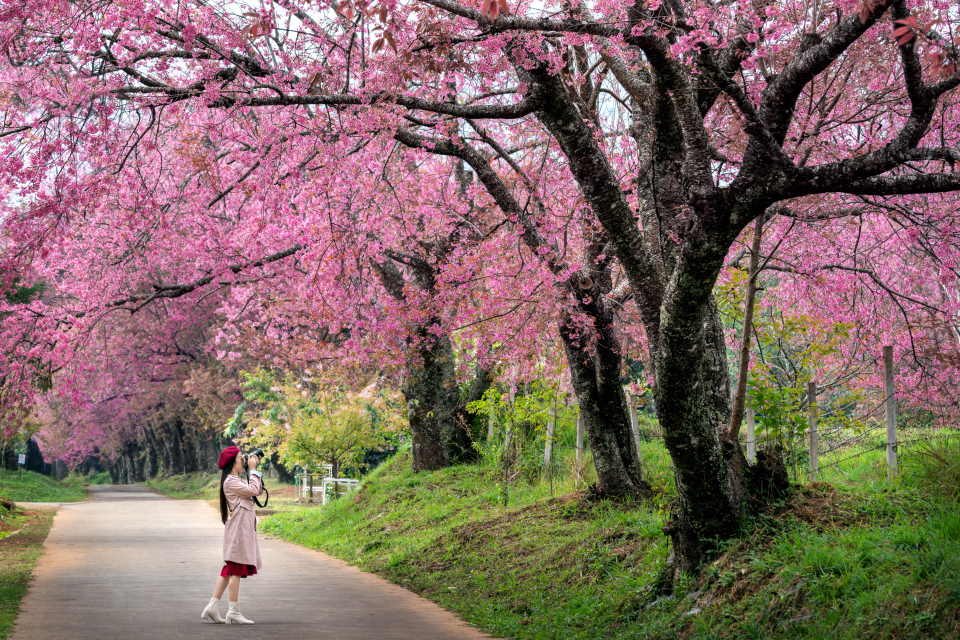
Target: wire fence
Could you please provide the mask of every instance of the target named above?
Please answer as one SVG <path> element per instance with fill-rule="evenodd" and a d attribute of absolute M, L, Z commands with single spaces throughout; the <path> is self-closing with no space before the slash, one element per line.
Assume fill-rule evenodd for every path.
<path fill-rule="evenodd" d="M 815 445 L 811 440 L 809 430 L 794 436 L 790 443 L 762 432 L 753 435 L 755 448 L 748 447 L 748 456 L 750 450 L 779 447 L 787 466 L 798 480 L 804 477 L 816 479 L 826 472 L 831 474 L 842 473 L 860 458 L 886 450 L 892 451 L 892 455 L 888 457 L 887 465 L 893 465 L 888 475 L 898 473 L 896 462 L 907 450 L 924 444 L 960 438 L 960 429 L 947 427 L 912 428 L 897 430 L 894 422 L 892 435 L 887 422 L 877 422 L 877 412 L 886 406 L 892 396 L 884 396 L 882 400 L 866 412 L 858 414 L 854 423 L 861 426 L 854 428 L 848 423 L 818 432 Z M 637 436 L 639 441 L 664 440 L 664 435 L 656 423 L 647 424 L 637 429 Z M 748 445 L 750 434 L 742 433 L 743 444 Z M 816 455 L 811 450 L 811 446 L 816 446 Z"/>
<path fill-rule="evenodd" d="M 855 460 L 882 451 L 886 452 L 886 472 L 888 480 L 899 473 L 898 460 L 901 453 L 923 444 L 960 437 L 960 428 L 951 424 L 943 417 L 928 421 L 922 426 L 914 419 L 909 418 L 898 425 L 897 391 L 895 385 L 892 349 L 886 346 L 883 351 L 883 388 L 881 393 L 868 401 L 860 394 L 855 401 L 843 400 L 833 403 L 821 413 L 818 398 L 824 391 L 811 382 L 803 399 L 794 408 L 794 412 L 807 412 L 807 423 L 792 417 L 789 429 L 775 429 L 761 423 L 758 430 L 754 415 L 748 411 L 740 436 L 749 460 L 754 463 L 757 449 L 778 448 L 794 480 L 819 479 L 824 472 L 858 474 L 865 468 Z M 665 440 L 665 433 L 648 412 L 639 413 L 628 392 L 631 429 L 637 448 L 644 442 Z M 549 467 L 555 441 L 556 415 L 552 414 L 542 458 L 544 468 Z M 577 419 L 576 468 L 582 470 L 585 447 L 583 419 Z M 827 425 L 825 429 L 818 429 L 818 423 Z M 493 429 L 491 422 L 489 441 Z M 860 409 L 860 403 L 868 405 Z"/>
<path fill-rule="evenodd" d="M 917 437 L 901 440 L 896 443 L 894 447 L 898 454 L 909 447 L 941 440 L 948 440 L 960 436 L 960 431 L 948 431 L 946 432 L 935 432 L 922 437 Z M 825 470 L 840 468 L 843 464 L 862 457 L 873 452 L 887 449 L 888 443 L 883 443 L 863 448 L 836 460 L 833 460 L 826 464 L 821 464 L 819 468 L 821 472 Z M 836 447 L 830 451 L 842 450 L 842 447 Z"/>

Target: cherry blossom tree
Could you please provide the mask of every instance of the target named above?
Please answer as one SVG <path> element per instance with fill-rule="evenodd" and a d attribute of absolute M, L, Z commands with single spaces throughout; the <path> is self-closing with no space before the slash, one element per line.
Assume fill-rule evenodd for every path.
<path fill-rule="evenodd" d="M 284 1 L 265 4 L 140 1 L 68 4 L 32 0 L 3 13 L 4 176 L 8 196 L 6 267 L 22 274 L 56 246 L 59 261 L 83 260 L 92 235 L 121 226 L 129 233 L 122 246 L 138 256 L 121 264 L 99 261 L 100 274 L 115 285 L 70 293 L 84 302 L 69 320 L 35 303 L 16 320 L 53 351 L 64 350 L 63 323 L 104 304 L 132 310 L 159 299 L 191 295 L 216 282 L 263 278 L 269 264 L 323 265 L 326 246 L 306 243 L 315 211 L 357 211 L 336 201 L 350 193 L 370 201 L 390 198 L 384 184 L 360 194 L 339 185 L 358 157 L 374 163 L 369 145 L 399 142 L 420 156 L 446 156 L 472 175 L 445 181 L 466 202 L 499 211 L 511 233 L 493 221 L 465 244 L 450 225 L 455 244 L 398 253 L 396 225 L 374 230 L 368 258 L 395 302 L 401 302 L 429 355 L 446 354 L 443 341 L 422 341 L 438 323 L 418 307 L 438 270 L 481 263 L 485 255 L 534 258 L 562 339 L 598 466 L 602 495 L 635 495 L 646 490 L 625 419 L 618 324 L 635 307 L 654 374 L 657 412 L 675 468 L 680 503 L 669 528 L 679 569 L 694 569 L 780 486 L 774 461 L 748 467 L 729 424 L 730 397 L 724 337 L 711 292 L 734 244 L 755 219 L 815 208 L 834 218 L 855 215 L 849 203 L 882 208 L 890 199 L 918 210 L 956 190 L 958 51 L 950 35 L 959 17 L 950 3 L 933 0 L 741 1 L 671 0 L 530 4 L 486 0 L 477 7 L 448 0 L 395 3 L 323 3 L 310 9 Z M 511 237 L 523 251 L 483 253 Z M 442 266 L 466 244 L 474 259 Z M 811 245 L 810 235 L 795 233 L 797 249 Z"/>

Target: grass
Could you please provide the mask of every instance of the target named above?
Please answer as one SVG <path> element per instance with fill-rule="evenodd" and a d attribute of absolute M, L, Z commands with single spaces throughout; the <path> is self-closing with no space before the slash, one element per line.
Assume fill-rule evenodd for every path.
<path fill-rule="evenodd" d="M 15 501 L 38 502 L 63 502 L 80 501 L 86 499 L 86 490 L 82 485 L 72 481 L 68 482 L 61 482 L 52 477 L 29 471 L 12 470 L 0 469 L 0 495 Z"/>
<path fill-rule="evenodd" d="M 87 475 L 83 475 L 76 473 L 70 473 L 63 481 L 63 483 L 81 485 L 97 485 L 112 484 L 112 479 L 108 471 L 100 471 L 102 472 L 92 473 Z"/>
<path fill-rule="evenodd" d="M 960 506 L 946 493 L 931 491 L 919 474 L 907 474 L 895 482 L 885 481 L 882 449 L 846 463 L 846 482 L 838 471 L 834 484 L 816 483 L 799 487 L 789 501 L 754 522 L 698 579 L 688 579 L 672 597 L 656 599 L 652 588 L 670 552 L 662 530 L 673 486 L 666 454 L 658 441 L 643 444 L 647 475 L 661 491 L 654 501 L 629 505 L 585 501 L 568 480 L 557 484 L 554 498 L 542 483 L 511 485 L 506 506 L 498 473 L 479 464 L 413 474 L 406 451 L 368 475 L 359 491 L 324 508 L 304 508 L 267 517 L 260 530 L 326 552 L 422 594 L 493 634 L 504 638 L 569 639 L 629 638 L 720 640 L 733 638 L 863 640 L 960 637 Z"/>
<path fill-rule="evenodd" d="M 22 599 L 30 582 L 32 570 L 41 554 L 43 542 L 52 526 L 54 511 L 34 511 L 11 513 L 0 507 L 0 534 L 6 534 L 0 541 L 0 640 L 4 640 L 9 636 Z"/>
<path fill-rule="evenodd" d="M 170 497 L 182 499 L 196 499 L 213 500 L 218 498 L 218 485 L 220 474 L 207 472 L 194 472 L 185 474 L 156 476 L 147 480 L 145 484 L 154 491 Z"/>

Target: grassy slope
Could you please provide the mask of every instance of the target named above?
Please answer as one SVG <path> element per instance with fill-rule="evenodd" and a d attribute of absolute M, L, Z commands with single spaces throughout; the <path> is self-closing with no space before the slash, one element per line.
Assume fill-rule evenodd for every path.
<path fill-rule="evenodd" d="M 80 501 L 86 499 L 86 489 L 78 482 L 59 482 L 54 478 L 30 471 L 16 471 L 0 469 L 0 495 L 15 501 L 42 502 L 59 502 Z"/>
<path fill-rule="evenodd" d="M 196 472 L 186 474 L 158 476 L 147 480 L 145 484 L 150 488 L 157 492 L 171 497 L 185 499 L 198 499 L 213 500 L 218 497 L 218 488 L 219 474 L 206 472 Z"/>
<path fill-rule="evenodd" d="M 54 513 L 50 511 L 20 512 L 14 514 L 4 511 L 0 515 L 0 536 L 7 534 L 0 539 L 0 640 L 5 640 L 10 632 L 18 611 L 20 602 L 27 589 L 31 577 L 31 573 L 42 551 L 42 545 L 52 524 Z"/>
<path fill-rule="evenodd" d="M 551 498 L 545 486 L 511 488 L 509 507 L 504 507 L 496 476 L 488 469 L 466 466 L 413 475 L 407 454 L 401 454 L 369 476 L 360 492 L 323 509 L 313 508 L 270 516 L 261 530 L 327 552 L 423 594 L 497 636 L 517 638 L 803 638 L 856 639 L 957 637 L 960 621 L 960 509 L 949 498 L 926 498 L 922 489 L 880 480 L 876 461 L 884 452 L 857 461 L 857 488 L 817 484 L 801 488 L 788 504 L 755 523 L 754 529 L 677 596 L 651 602 L 650 589 L 670 550 L 661 531 L 671 490 L 665 454 L 656 443 L 645 446 L 647 467 L 664 492 L 655 503 L 627 507 L 605 503 L 585 504 L 577 492 Z"/>

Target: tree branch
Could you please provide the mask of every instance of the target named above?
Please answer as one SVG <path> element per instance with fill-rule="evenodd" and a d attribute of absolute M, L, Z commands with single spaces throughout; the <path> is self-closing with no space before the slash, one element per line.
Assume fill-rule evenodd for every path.
<path fill-rule="evenodd" d="M 156 299 L 180 297 L 213 282 L 215 275 L 209 275 L 189 283 L 170 285 L 152 285 L 152 293 L 131 296 L 105 304 L 106 309 L 125 308 L 125 305 L 136 303 L 135 307 L 127 309 L 134 313 Z M 295 254 L 304 249 L 304 245 L 295 245 L 287 249 L 259 259 L 229 266 L 225 270 L 236 274 L 250 268 L 263 266 L 283 259 Z M 81 318 L 86 313 L 82 312 L 74 315 Z"/>

